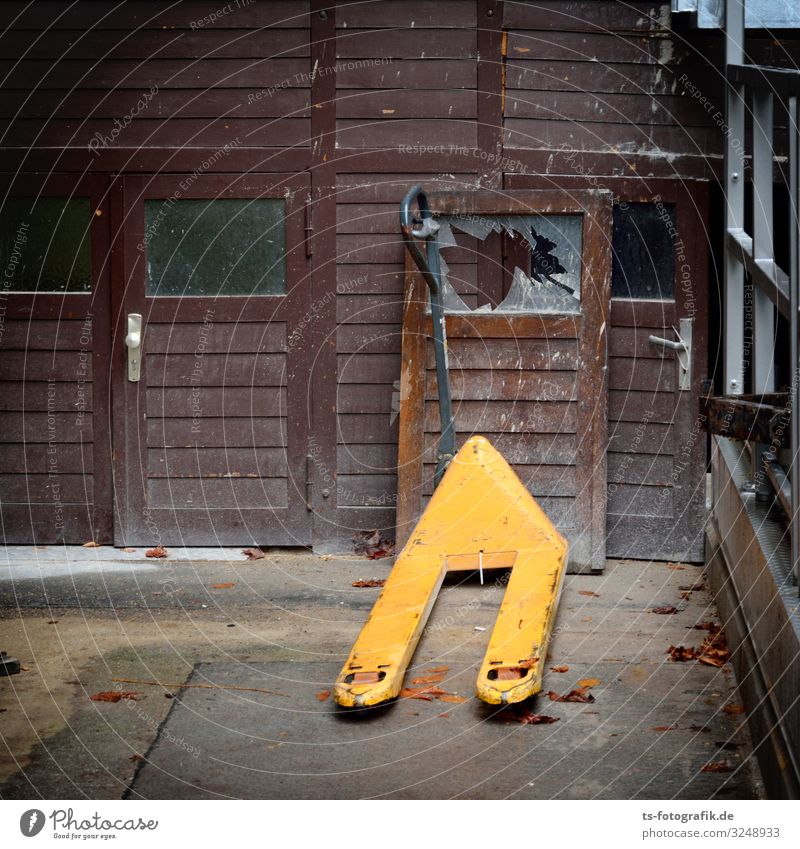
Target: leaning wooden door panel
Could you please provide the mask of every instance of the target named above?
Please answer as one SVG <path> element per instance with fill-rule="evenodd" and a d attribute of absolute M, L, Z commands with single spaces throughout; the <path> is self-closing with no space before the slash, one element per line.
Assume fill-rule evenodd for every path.
<path fill-rule="evenodd" d="M 610 192 L 505 192 L 501 198 L 483 192 L 431 195 L 432 210 L 475 232 L 475 239 L 494 229 L 529 229 L 526 242 L 535 246 L 527 258 L 532 279 L 518 269 L 510 293 L 496 309 L 447 311 L 446 323 L 456 429 L 459 445 L 476 432 L 485 435 L 500 450 L 570 544 L 570 571 L 602 570 L 605 562 L 606 396 L 605 364 L 610 278 L 609 234 L 611 223 Z M 425 283 L 408 261 L 400 393 L 397 532 L 399 542 L 406 541 L 431 491 L 439 429 L 436 374 L 429 342 L 431 331 Z M 561 274 L 570 268 L 566 256 L 572 251 L 575 276 L 568 290 Z M 555 232 L 562 234 L 574 231 L 555 251 Z M 552 219 L 564 218 L 555 228 Z"/>
<path fill-rule="evenodd" d="M 300 340 L 309 309 L 303 211 L 305 178 L 269 174 L 230 185 L 226 178 L 204 178 L 176 198 L 174 180 L 162 176 L 148 182 L 132 177 L 124 181 L 124 202 L 130 221 L 125 241 L 129 285 L 120 316 L 115 352 L 118 433 L 124 432 L 127 459 L 121 472 L 119 542 L 144 544 L 223 545 L 257 544 L 302 545 L 310 543 L 311 515 L 306 503 L 307 407 L 307 358 Z M 141 374 L 137 382 L 130 370 L 124 331 L 131 316 L 142 315 Z"/>

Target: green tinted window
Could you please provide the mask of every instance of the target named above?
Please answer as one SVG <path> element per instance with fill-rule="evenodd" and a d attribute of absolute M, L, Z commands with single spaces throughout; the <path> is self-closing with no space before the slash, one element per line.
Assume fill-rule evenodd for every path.
<path fill-rule="evenodd" d="M 145 234 L 147 294 L 165 296 L 268 295 L 283 294 L 286 290 L 285 259 L 285 205 L 282 199 L 219 199 L 215 200 L 150 200 L 145 202 Z"/>
<path fill-rule="evenodd" d="M 90 229 L 92 214 L 89 198 L 64 198 L 48 197 L 34 198 L 12 197 L 4 200 L 0 209 L 0 260 L 2 279 L 0 285 L 4 291 L 31 292 L 91 292 L 91 252 Z"/>

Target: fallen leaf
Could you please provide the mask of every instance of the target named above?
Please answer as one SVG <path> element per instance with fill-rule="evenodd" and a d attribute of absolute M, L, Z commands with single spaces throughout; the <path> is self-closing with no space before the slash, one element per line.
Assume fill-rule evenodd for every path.
<path fill-rule="evenodd" d="M 258 560 L 266 558 L 266 553 L 259 548 L 249 548 L 242 550 L 242 552 L 248 560 Z"/>
<path fill-rule="evenodd" d="M 445 665 L 440 666 L 431 668 L 423 671 L 426 674 L 439 673 L 443 673 L 449 671 L 449 667 Z"/>
<path fill-rule="evenodd" d="M 725 712 L 731 715 L 735 715 L 744 714 L 745 710 L 744 706 L 739 704 L 734 704 L 732 703 L 725 706 L 724 709 Z"/>
<path fill-rule="evenodd" d="M 459 696 L 455 694 L 446 693 L 438 696 L 439 701 L 451 703 L 463 703 L 469 700 L 465 697 Z"/>
<path fill-rule="evenodd" d="M 20 671 L 23 672 L 25 672 L 30 671 L 30 667 L 23 665 L 20 666 Z"/>
<path fill-rule="evenodd" d="M 581 590 L 577 593 L 580 595 L 592 597 L 600 597 L 600 594 L 596 592 L 589 590 Z"/>
<path fill-rule="evenodd" d="M 719 626 L 712 622 L 707 621 L 707 622 L 698 623 L 692 626 L 691 625 L 692 629 L 713 631 L 719 628 Z"/>
<path fill-rule="evenodd" d="M 168 552 L 163 545 L 159 545 L 152 549 L 146 550 L 145 556 L 149 558 L 165 558 L 168 556 Z"/>
<path fill-rule="evenodd" d="M 442 713 L 437 715 L 440 718 L 449 718 L 449 714 L 447 713 Z"/>
<path fill-rule="evenodd" d="M 672 605 L 664 605 L 666 606 L 656 607 L 651 609 L 652 613 L 666 615 L 675 614 L 679 612 L 678 608 L 677 608 Z"/>
<path fill-rule="evenodd" d="M 723 666 L 726 661 L 718 657 L 706 654 L 702 654 L 698 659 L 700 663 L 714 667 L 718 668 Z"/>
<path fill-rule="evenodd" d="M 583 688 L 572 689 L 568 694 L 560 695 L 552 691 L 547 692 L 551 701 L 566 702 L 593 703 L 595 700 L 594 696 Z"/>
<path fill-rule="evenodd" d="M 229 589 L 235 586 L 235 582 L 223 582 L 217 583 L 212 585 L 212 589 Z"/>
<path fill-rule="evenodd" d="M 691 598 L 692 592 L 690 591 L 682 591 L 680 594 L 681 598 L 685 600 L 689 600 Z"/>
<path fill-rule="evenodd" d="M 674 662 L 687 662 L 696 659 L 698 656 L 698 651 L 695 647 L 679 646 L 672 645 L 667 649 L 666 653 L 670 655 L 670 660 Z"/>
<path fill-rule="evenodd" d="M 116 703 L 122 700 L 137 700 L 140 694 L 134 691 L 113 690 L 111 691 L 101 691 L 90 696 L 90 700 L 100 702 L 111 702 Z"/>
<path fill-rule="evenodd" d="M 667 568 L 671 570 L 684 570 L 687 568 L 684 566 L 679 564 L 673 563 L 668 563 Z"/>
<path fill-rule="evenodd" d="M 670 725 L 666 726 L 656 726 L 652 728 L 653 731 L 660 732 L 664 732 L 678 729 L 678 725 Z"/>
<path fill-rule="evenodd" d="M 57 623 L 61 620 L 48 620 L 47 624 L 52 625 L 59 624 Z"/>
<path fill-rule="evenodd" d="M 386 537 L 378 530 L 374 530 L 362 531 L 355 533 L 352 538 L 354 545 L 355 553 L 363 555 L 370 559 L 379 559 L 393 555 L 395 550 L 395 541 Z"/>
<path fill-rule="evenodd" d="M 565 673 L 569 671 L 569 666 L 565 665 L 558 665 L 560 666 L 550 667 L 550 671 L 557 673 Z"/>
<path fill-rule="evenodd" d="M 706 764 L 701 768 L 701 772 L 726 773 L 732 771 L 732 767 L 728 762 L 723 760 L 724 761 L 710 762 Z"/>
<path fill-rule="evenodd" d="M 583 689 L 588 689 L 598 685 L 601 683 L 600 679 L 594 678 L 586 678 L 578 681 L 578 686 Z"/>
<path fill-rule="evenodd" d="M 120 549 L 124 552 L 127 553 L 135 553 L 136 549 L 131 547 L 127 547 Z"/>
<path fill-rule="evenodd" d="M 443 695 L 450 695 L 448 692 L 434 685 L 413 688 L 409 687 L 401 689 L 400 698 L 420 699 L 430 701 Z"/>
<path fill-rule="evenodd" d="M 96 542 L 92 540 L 92 541 L 85 542 L 82 547 L 86 548 L 90 548 L 101 547 L 101 544 Z"/>
<path fill-rule="evenodd" d="M 515 722 L 521 724 L 550 724 L 559 721 L 559 718 L 537 713 L 533 713 L 529 707 L 521 709 L 518 707 L 512 707 L 501 712 L 500 717 L 503 721 L 510 722 Z"/>
<path fill-rule="evenodd" d="M 353 587 L 362 588 L 366 588 L 383 587 L 385 584 L 385 579 L 376 579 L 374 578 L 366 580 L 362 579 L 353 582 L 352 585 Z"/>
<path fill-rule="evenodd" d="M 430 675 L 425 675 L 414 678 L 411 680 L 411 684 L 432 684 L 441 682 L 443 678 L 443 674 L 432 674 Z"/>
<path fill-rule="evenodd" d="M 325 701 L 329 698 L 331 694 L 331 690 L 321 690 L 316 695 L 317 700 L 321 702 Z"/>
<path fill-rule="evenodd" d="M 140 754 L 132 754 L 128 759 L 133 762 L 140 762 L 144 760 L 144 756 Z"/>

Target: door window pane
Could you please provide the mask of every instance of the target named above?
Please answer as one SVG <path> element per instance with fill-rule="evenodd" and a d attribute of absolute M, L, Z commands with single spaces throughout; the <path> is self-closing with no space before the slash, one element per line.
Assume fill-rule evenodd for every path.
<path fill-rule="evenodd" d="M 285 202 L 281 199 L 227 199 L 205 200 L 188 199 L 184 200 L 145 200 L 146 293 L 152 296 L 278 295 L 286 292 L 285 251 Z"/>
<path fill-rule="evenodd" d="M 651 203 L 624 203 L 614 206 L 613 217 L 612 256 L 612 297 L 623 298 L 673 300 L 675 291 L 675 252 L 677 240 L 675 204 Z"/>
<path fill-rule="evenodd" d="M 0 264 L 2 277 L 0 288 L 7 292 L 91 292 L 91 247 L 90 232 L 92 213 L 89 198 L 29 197 L 12 197 L 5 199 L 0 210 Z"/>

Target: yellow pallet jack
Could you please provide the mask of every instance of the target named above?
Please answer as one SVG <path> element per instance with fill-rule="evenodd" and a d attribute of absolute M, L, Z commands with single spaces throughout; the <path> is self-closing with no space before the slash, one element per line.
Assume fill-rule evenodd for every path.
<path fill-rule="evenodd" d="M 479 572 L 482 583 L 486 570 L 511 570 L 503 600 L 476 683 L 477 698 L 494 705 L 517 703 L 537 693 L 541 688 L 548 643 L 554 622 L 569 550 L 566 543 L 506 461 L 484 436 L 472 436 L 456 454 L 437 235 L 438 227 L 421 186 L 412 187 L 401 203 L 401 226 L 407 247 L 429 286 L 440 405 L 441 431 L 433 496 L 395 564 L 390 575 L 337 680 L 334 692 L 336 702 L 343 707 L 366 707 L 380 704 L 399 696 L 408 667 L 446 574 L 454 570 Z M 420 216 L 412 218 L 411 207 L 416 199 Z"/>

